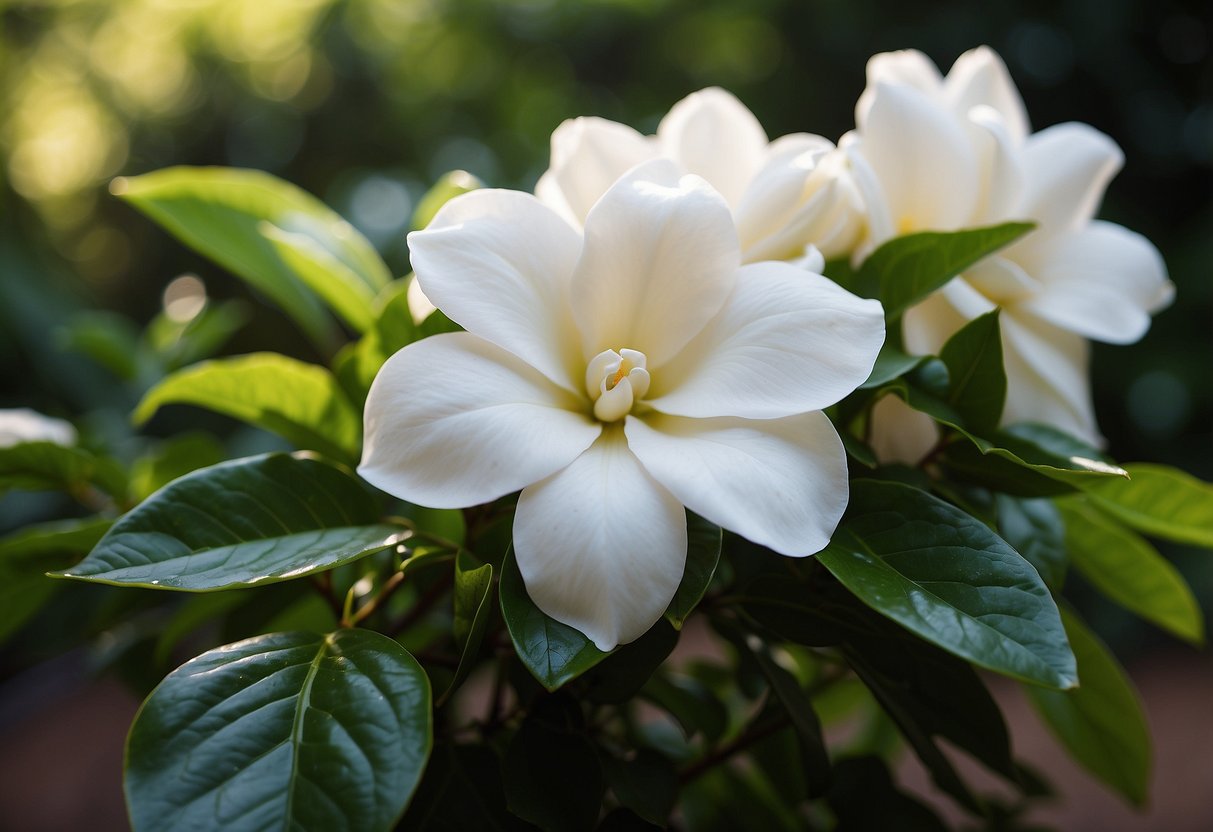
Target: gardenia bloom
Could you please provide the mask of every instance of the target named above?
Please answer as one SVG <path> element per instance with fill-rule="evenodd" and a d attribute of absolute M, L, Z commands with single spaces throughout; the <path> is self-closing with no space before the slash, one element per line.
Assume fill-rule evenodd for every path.
<path fill-rule="evenodd" d="M 48 442 L 67 446 L 76 445 L 77 433 L 74 427 L 66 421 L 46 416 L 29 408 L 0 410 L 0 449 L 28 442 Z"/>
<path fill-rule="evenodd" d="M 639 163 L 663 157 L 676 163 L 682 172 L 699 175 L 724 197 L 733 213 L 745 262 L 799 259 L 811 244 L 829 258 L 849 254 L 860 229 L 859 197 L 843 157 L 826 138 L 808 134 L 792 134 L 768 143 L 767 135 L 753 114 L 731 94 L 716 87 L 697 92 L 678 102 L 660 122 L 655 136 L 645 136 L 622 124 L 593 116 L 564 121 L 551 137 L 551 166 L 536 185 L 536 195 L 568 220 L 580 226 L 597 200 L 620 176 Z"/>
<path fill-rule="evenodd" d="M 1094 444 L 1100 444 L 1087 377 L 1088 339 L 1121 344 L 1138 341 L 1149 328 L 1150 314 L 1168 305 L 1174 291 L 1159 253 L 1145 238 L 1120 226 L 1092 219 L 1107 185 L 1124 160 L 1114 141 L 1085 124 L 1066 123 L 1030 134 L 1024 106 L 1003 62 L 984 46 L 960 56 L 946 78 L 918 51 L 877 54 L 868 64 L 868 86 L 856 107 L 857 130 L 843 139 L 866 203 L 869 232 L 858 253 L 861 258 L 886 239 L 912 231 L 957 229 L 1017 220 L 1036 221 L 1037 229 L 959 276 L 904 316 L 904 345 L 914 354 L 936 354 L 948 337 L 970 320 L 999 306 L 1000 320 L 1008 388 L 1002 423 L 1029 421 L 1049 424 Z"/>
<path fill-rule="evenodd" d="M 823 277 L 782 262 L 742 266 L 736 232 L 725 200 L 698 177 L 680 175 L 671 163 L 660 161 L 642 166 L 609 188 L 577 229 L 528 193 L 484 189 L 455 198 L 408 241 L 418 281 L 437 307 L 468 331 L 433 336 L 405 347 L 387 361 L 372 385 L 365 409 L 365 443 L 360 475 L 382 490 L 419 505 L 451 509 L 485 503 L 521 489 L 513 529 L 515 557 L 531 598 L 545 613 L 583 632 L 603 651 L 639 637 L 663 614 L 682 579 L 687 547 L 686 508 L 787 556 L 807 556 L 825 547 L 848 501 L 847 469 L 840 439 L 822 409 L 849 393 L 866 379 L 884 337 L 880 304 L 857 298 Z"/>

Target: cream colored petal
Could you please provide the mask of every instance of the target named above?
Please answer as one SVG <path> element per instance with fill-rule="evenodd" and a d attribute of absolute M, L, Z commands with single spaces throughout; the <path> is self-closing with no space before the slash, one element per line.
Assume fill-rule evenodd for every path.
<path fill-rule="evenodd" d="M 732 207 L 739 205 L 747 187 L 763 163 L 767 144 L 767 136 L 757 119 L 734 95 L 720 88 L 708 88 L 692 94 L 675 104 L 659 124 L 657 135 L 663 156 L 675 160 L 684 171 L 702 177 L 720 193 Z"/>
<path fill-rule="evenodd" d="M 963 114 L 978 106 L 984 105 L 992 108 L 1001 115 L 1011 140 L 1017 143 L 1026 138 L 1030 130 L 1026 108 L 1005 64 L 997 54 L 987 46 L 982 46 L 965 53 L 958 58 L 949 72 L 945 82 L 945 93 L 957 114 Z"/>
<path fill-rule="evenodd" d="M 556 210 L 575 225 L 582 225 L 591 208 L 615 181 L 637 164 L 657 157 L 660 151 L 657 142 L 624 125 L 597 117 L 582 117 L 564 121 L 551 136 L 551 167 L 541 176 L 535 194 L 546 204 Z"/>

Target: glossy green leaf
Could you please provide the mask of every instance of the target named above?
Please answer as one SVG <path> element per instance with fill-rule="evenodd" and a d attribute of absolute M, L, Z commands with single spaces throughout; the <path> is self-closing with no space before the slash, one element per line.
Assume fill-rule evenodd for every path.
<path fill-rule="evenodd" d="M 599 814 L 605 786 L 602 768 L 593 745 L 583 735 L 558 728 L 536 719 L 526 719 L 506 747 L 503 768 L 503 779 L 508 806 L 512 813 L 547 832 L 588 832 L 593 829 Z"/>
<path fill-rule="evenodd" d="M 0 539 L 0 622 L 0 644 L 14 633 L 45 605 L 60 585 L 46 576 L 46 571 L 66 567 L 90 550 L 111 525 L 110 519 L 90 518 L 82 520 L 64 520 L 28 526 Z"/>
<path fill-rule="evenodd" d="M 721 528 L 688 511 L 687 515 L 688 535 L 688 548 L 684 576 L 664 616 L 676 629 L 681 629 L 686 619 L 702 599 L 715 574 L 719 562 L 723 537 Z"/>
<path fill-rule="evenodd" d="M 609 655 L 597 649 L 589 639 L 577 630 L 550 618 L 537 607 L 527 593 L 511 549 L 506 555 L 499 586 L 501 608 L 505 622 L 519 659 L 532 675 L 549 691 L 554 691 L 599 663 Z"/>
<path fill-rule="evenodd" d="M 1079 498 L 1065 498 L 1057 502 L 1065 527 L 1065 539 L 1070 560 L 1094 586 L 1118 604 L 1190 643 L 1201 645 L 1204 639 L 1204 621 L 1200 608 L 1184 578 L 1149 542 Z"/>
<path fill-rule="evenodd" d="M 1035 569 L 984 524 L 952 506 L 924 492 L 895 483 L 860 480 L 852 484 L 851 507 L 840 531 L 817 559 L 865 603 L 925 639 L 980 666 L 1016 678 L 1051 687 L 1066 688 L 1075 684 L 1074 664 L 1054 601 Z"/>
<path fill-rule="evenodd" d="M 136 424 L 143 424 L 166 404 L 188 404 L 203 407 L 277 433 L 303 449 L 312 449 L 346 462 L 356 461 L 360 455 L 362 422 L 360 414 L 342 390 L 336 378 L 325 368 L 273 353 L 256 353 L 250 355 L 214 360 L 191 366 L 168 377 L 148 391 L 133 414 Z"/>
<path fill-rule="evenodd" d="M 617 648 L 600 663 L 584 675 L 585 687 L 584 699 L 596 703 L 622 704 L 632 699 L 644 686 L 673 650 L 679 639 L 679 632 L 666 621 L 660 620 L 638 639 Z"/>
<path fill-rule="evenodd" d="M 137 715 L 127 742 L 125 790 L 135 832 L 192 829 L 256 830 L 273 829 L 333 829 L 390 830 L 401 815 L 422 774 L 432 743 L 429 681 L 416 661 L 393 640 L 368 630 L 343 630 L 324 636 L 305 633 L 279 633 L 256 637 L 205 653 L 172 673 L 153 691 Z"/>
<path fill-rule="evenodd" d="M 348 265 L 315 238 L 306 233 L 288 232 L 266 221 L 259 226 L 259 231 L 271 244 L 276 254 L 287 268 L 322 301 L 356 331 L 365 333 L 373 324 L 373 307 L 377 286 L 366 282 Z"/>
<path fill-rule="evenodd" d="M 403 528 L 379 523 L 376 499 L 344 469 L 309 455 L 276 453 L 235 460 L 201 469 L 169 484 L 116 522 L 89 555 L 77 565 L 56 575 L 103 583 L 193 591 L 218 590 L 291 579 L 347 563 L 392 545 Z"/>
<path fill-rule="evenodd" d="M 1152 755 L 1149 729 L 1139 699 L 1128 677 L 1110 652 L 1073 612 L 1063 608 L 1062 614 L 1070 642 L 1077 658 L 1081 686 L 1071 691 L 1059 692 L 1028 686 L 1026 693 L 1054 734 L 1078 763 L 1137 806 L 1145 805 L 1148 795 Z"/>
<path fill-rule="evenodd" d="M 1010 545 L 1035 567 L 1047 586 L 1057 590 L 1063 583 L 1068 561 L 1065 538 L 1065 527 L 1058 509 L 1052 500 L 1044 498 L 1018 498 L 1003 494 L 996 494 L 995 501 L 999 533 Z"/>
<path fill-rule="evenodd" d="M 1125 466 L 1130 478 L 1123 480 L 1092 482 L 1084 489 L 1100 508 L 1140 532 L 1162 538 L 1213 549 L 1213 486 L 1174 468 L 1149 463 L 1136 463 Z"/>
<path fill-rule="evenodd" d="M 968 428 L 982 435 L 995 430 L 1002 413 L 1006 395 L 1006 381 L 998 314 L 996 309 L 969 322 L 947 340 L 940 352 L 940 358 L 948 369 L 949 389 L 946 401 L 961 417 Z"/>
<path fill-rule="evenodd" d="M 863 263 L 855 277 L 859 294 L 880 299 L 888 317 L 893 318 L 915 303 L 923 299 L 969 267 L 1019 238 L 1034 227 L 1033 223 L 1014 222 L 993 226 L 950 232 L 919 232 L 892 239 L 877 248 Z"/>
<path fill-rule="evenodd" d="M 419 201 L 411 220 L 411 227 L 415 230 L 425 228 L 445 203 L 456 196 L 484 187 L 480 179 L 464 170 L 453 170 L 441 176 Z"/>
<path fill-rule="evenodd" d="M 115 180 L 112 190 L 161 225 L 188 246 L 219 263 L 275 301 L 318 342 L 326 342 L 331 332 L 330 322 L 318 300 L 298 274 L 280 255 L 264 231 L 266 222 L 285 232 L 306 235 L 375 292 L 390 281 L 391 275 L 371 245 L 360 233 L 312 196 L 290 184 L 262 172 L 227 168 L 174 167 L 135 177 Z"/>
<path fill-rule="evenodd" d="M 669 759 L 662 755 L 648 749 L 641 748 L 635 756 L 627 760 L 607 756 L 604 760 L 604 769 L 610 786 L 620 804 L 634 811 L 638 816 L 651 823 L 664 828 L 674 807 L 678 792 L 677 775 Z"/>
<path fill-rule="evenodd" d="M 887 342 L 881 348 L 869 377 L 859 388 L 864 389 L 869 389 L 882 386 L 900 377 L 914 369 L 929 358 L 925 356 L 911 356 Z"/>
<path fill-rule="evenodd" d="M 442 705 L 450 695 L 466 678 L 474 666 L 492 610 L 490 599 L 492 587 L 493 568 L 491 564 L 482 564 L 465 550 L 459 550 L 455 560 L 455 575 L 453 595 L 454 616 L 453 631 L 460 656 L 455 675 L 447 689 L 440 698 L 438 704 Z"/>

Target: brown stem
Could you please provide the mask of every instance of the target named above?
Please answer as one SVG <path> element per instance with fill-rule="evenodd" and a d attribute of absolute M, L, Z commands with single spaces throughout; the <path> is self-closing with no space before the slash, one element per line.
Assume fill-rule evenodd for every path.
<path fill-rule="evenodd" d="M 689 765 L 680 772 L 679 779 L 681 784 L 689 783 L 709 770 L 763 739 L 790 725 L 790 719 L 784 712 L 763 720 L 757 721 L 748 727 L 744 732 L 699 760 Z"/>

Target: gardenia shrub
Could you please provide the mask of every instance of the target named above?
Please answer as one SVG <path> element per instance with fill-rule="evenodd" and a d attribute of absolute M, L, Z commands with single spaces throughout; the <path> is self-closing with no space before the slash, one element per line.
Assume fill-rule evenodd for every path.
<path fill-rule="evenodd" d="M 1213 548 L 1213 488 L 1173 468 L 1116 462 L 1103 455 L 1087 378 L 1087 339 L 1132 343 L 1173 294 L 1159 252 L 1134 232 L 1093 218 L 1121 154 L 1110 138 L 1077 123 L 1034 132 L 1001 59 L 984 47 L 962 56 L 945 77 L 917 51 L 875 56 L 852 131 L 837 144 L 811 134 L 771 138 L 730 93 L 709 88 L 675 104 L 652 137 L 593 116 L 561 124 L 535 194 L 481 188 L 465 174 L 438 183 L 408 241 L 415 274 L 396 280 L 369 242 L 316 199 L 264 173 L 176 167 L 114 182 L 113 192 L 273 301 L 323 350 L 352 331 L 328 367 L 270 353 L 212 359 L 224 311 L 201 300 L 173 319 L 175 350 L 133 414 L 141 424 L 169 404 L 205 408 L 277 434 L 298 449 L 229 460 L 194 433 L 150 446 L 131 466 L 84 446 L 71 426 L 25 410 L 0 414 L 0 482 L 7 488 L 66 490 L 94 515 L 25 529 L 0 542 L 4 566 L 30 589 L 2 624 L 5 637 L 36 613 L 56 578 L 191 595 L 166 605 L 162 651 L 216 645 L 169 674 L 146 699 L 129 734 L 124 785 L 134 829 L 728 829 L 940 829 L 942 821 L 894 782 L 886 763 L 904 743 L 957 806 L 991 828 L 1012 828 L 1049 786 L 1015 759 L 1004 719 L 982 680 L 987 671 L 1017 680 L 1074 760 L 1134 804 L 1147 800 L 1151 748 L 1139 701 L 1118 662 L 1060 595 L 1071 567 L 1114 601 L 1179 638 L 1200 644 L 1205 626 L 1188 586 L 1142 535 Z M 1000 798 L 977 792 L 942 750 L 946 742 L 1004 781 Z"/>

